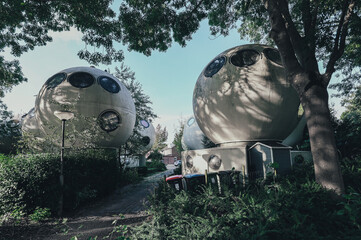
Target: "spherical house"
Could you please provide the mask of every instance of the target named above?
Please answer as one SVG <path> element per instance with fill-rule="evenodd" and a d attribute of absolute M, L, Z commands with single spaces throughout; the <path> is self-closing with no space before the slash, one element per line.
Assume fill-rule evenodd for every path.
<path fill-rule="evenodd" d="M 189 118 L 184 126 L 183 134 L 182 139 L 182 144 L 184 144 L 183 149 L 189 150 L 193 150 L 202 149 L 204 148 L 203 141 L 203 140 L 205 136 L 202 131 L 199 127 L 194 117 L 193 116 Z"/>
<path fill-rule="evenodd" d="M 193 109 L 195 118 L 204 134 L 216 144 L 255 141 L 281 141 L 290 134 L 298 122 L 297 115 L 299 104 L 299 98 L 293 87 L 286 81 L 284 70 L 278 50 L 268 46 L 252 44 L 240 46 L 227 50 L 217 56 L 207 65 L 198 78 L 193 95 Z"/>
<path fill-rule="evenodd" d="M 73 132 L 74 136 L 71 142 L 65 143 L 69 145 L 83 147 L 90 144 L 97 147 L 112 148 L 116 148 L 125 143 L 131 134 L 134 127 L 135 119 L 135 106 L 130 93 L 124 85 L 116 78 L 112 75 L 104 71 L 90 67 L 75 67 L 60 71 L 48 79 L 43 86 L 37 96 L 35 104 L 35 117 L 40 126 L 40 131 L 47 135 L 60 133 L 61 125 L 61 121 L 53 114 L 57 111 L 69 111 L 74 114 L 74 118 L 66 122 L 67 132 Z"/>
<path fill-rule="evenodd" d="M 146 120 L 140 120 L 140 128 L 141 128 L 140 132 L 139 132 L 142 137 L 141 138 L 142 145 L 140 148 L 140 154 L 144 154 L 149 151 L 152 147 L 154 143 L 155 139 L 155 131 L 154 127 L 151 123 Z"/>

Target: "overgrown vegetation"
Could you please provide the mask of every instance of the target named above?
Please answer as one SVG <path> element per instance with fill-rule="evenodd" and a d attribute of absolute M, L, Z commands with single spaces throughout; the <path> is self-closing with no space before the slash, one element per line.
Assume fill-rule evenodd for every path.
<path fill-rule="evenodd" d="M 57 212 L 60 190 L 61 190 L 59 181 L 60 157 L 58 154 L 23 154 L 25 155 L 9 156 L 0 155 L 0 215 L 6 221 L 6 216 L 19 215 L 29 215 L 36 219 L 43 215 L 47 215 L 47 208 L 53 215 Z M 73 210 L 83 204 L 106 195 L 113 191 L 117 185 L 120 175 L 119 166 L 117 166 L 115 151 L 105 150 L 84 150 L 65 154 L 64 163 L 64 210 L 69 211 Z"/>
<path fill-rule="evenodd" d="M 220 195 L 218 189 L 210 186 L 204 187 L 196 192 L 187 192 L 183 191 L 177 192 L 161 183 L 155 194 L 150 197 L 151 205 L 149 211 L 152 216 L 151 220 L 132 230 L 131 238 L 138 239 L 361 239 L 361 158 L 344 160 L 342 164 L 343 173 L 348 191 L 341 201 L 331 198 L 330 193 L 315 182 L 312 164 L 306 164 L 297 168 L 289 175 L 275 180 L 271 178 L 265 181 L 250 182 L 246 185 L 241 184 L 225 190 Z"/>

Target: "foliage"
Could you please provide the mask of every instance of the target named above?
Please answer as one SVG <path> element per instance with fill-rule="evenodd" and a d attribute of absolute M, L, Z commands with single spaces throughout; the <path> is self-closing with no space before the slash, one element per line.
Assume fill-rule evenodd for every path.
<path fill-rule="evenodd" d="M 163 155 L 157 150 L 153 150 L 155 151 L 151 152 L 147 159 L 151 159 L 151 161 L 146 163 L 146 165 L 148 169 L 148 171 L 152 169 L 154 169 L 156 171 L 162 171 L 166 170 L 166 166 L 165 165 L 162 161 L 163 159 Z"/>
<path fill-rule="evenodd" d="M 159 151 L 166 147 L 168 145 L 164 142 L 166 141 L 168 137 L 168 133 L 165 126 L 162 130 L 162 128 L 160 124 L 159 123 L 156 127 L 155 132 L 156 136 L 155 137 L 155 141 L 152 147 L 152 150 L 157 150 Z"/>
<path fill-rule="evenodd" d="M 200 21 L 207 18 L 213 35 L 221 34 L 227 35 L 230 29 L 238 27 L 241 38 L 247 37 L 254 42 L 273 42 L 278 47 L 288 82 L 292 85 L 300 98 L 306 117 L 309 131 L 311 148 L 315 163 L 316 180 L 325 187 L 333 189 L 340 195 L 345 191 L 340 173 L 334 133 L 331 124 L 327 89 L 334 71 L 341 72 L 348 83 L 342 83 L 342 87 L 350 89 L 355 82 L 359 82 L 360 74 L 355 74 L 355 68 L 360 68 L 361 60 L 359 53 L 361 49 L 360 41 L 361 31 L 359 27 L 361 20 L 360 12 L 361 2 L 353 0 L 344 0 L 332 1 L 328 0 L 318 1 L 305 0 L 301 1 L 292 0 L 238 1 L 205 1 L 169 0 L 166 5 L 161 1 L 135 1 L 127 0 L 121 3 L 119 20 L 122 28 L 122 41 L 130 46 L 128 48 L 150 55 L 153 50 L 165 51 L 170 47 L 173 40 L 183 46 L 199 28 Z M 321 73 L 318 62 L 324 62 L 325 73 Z M 334 169 L 330 173 L 328 169 Z"/>
<path fill-rule="evenodd" d="M 184 121 L 180 121 L 179 123 L 180 125 L 178 131 L 175 133 L 173 142 L 172 142 L 174 145 L 178 153 L 181 154 L 182 151 L 184 151 L 182 144 L 182 141 L 185 124 Z"/>
<path fill-rule="evenodd" d="M 37 222 L 43 221 L 51 216 L 51 213 L 49 208 L 44 208 L 36 207 L 33 213 L 29 215 L 30 220 Z"/>
<path fill-rule="evenodd" d="M 251 182 L 245 186 L 241 185 L 234 189 L 226 190 L 221 194 L 210 186 L 196 193 L 182 191 L 178 192 L 164 186 L 164 181 L 160 182 L 160 186 L 150 198 L 150 212 L 152 216 L 151 220 L 144 223 L 140 226 L 132 229 L 132 238 L 137 239 L 359 239 L 361 235 L 361 196 L 359 192 L 351 187 L 341 202 L 330 198 L 330 193 L 318 185 L 314 180 L 312 165 L 308 164 L 295 169 L 293 173 L 285 177 L 278 177 L 276 183 L 272 180 Z M 353 172 L 361 178 L 361 172 L 344 166 L 346 172 Z M 347 186 L 352 187 L 349 182 L 345 182 Z M 226 188 L 223 184 L 222 188 Z"/>
<path fill-rule="evenodd" d="M 27 214 L 34 212 L 37 207 L 44 209 L 49 208 L 52 213 L 57 213 L 58 201 L 60 194 L 59 172 L 60 160 L 59 154 L 27 154 L 10 157 L 2 156 L 0 160 L 0 215 L 6 214 L 20 208 Z M 66 152 L 64 160 L 64 209 L 69 211 L 74 209 L 81 205 L 94 199 L 104 196 L 114 190 L 117 184 L 119 172 L 114 151 L 106 150 L 86 150 L 75 152 Z"/>
<path fill-rule="evenodd" d="M 33 49 L 37 46 L 43 46 L 52 41 L 51 32 L 57 32 L 68 31 L 72 27 L 83 33 L 82 39 L 87 46 L 101 50 L 98 52 L 89 52 L 86 47 L 78 53 L 79 57 L 93 64 L 102 63 L 109 64 L 113 61 L 119 61 L 123 60 L 123 52 L 115 50 L 113 41 L 120 42 L 121 31 L 117 22 L 115 13 L 110 7 L 112 0 L 69 1 L 71 0 L 60 1 L 32 1 L 14 0 L 1 2 L 0 12 L 1 20 L 0 28 L 1 32 L 0 37 L 1 40 L 0 51 L 9 48 L 12 55 L 18 57 L 23 53 Z M 17 61 L 7 62 L 1 56 L 0 61 L 0 72 L 1 86 L 6 86 L 6 84 L 15 85 L 8 80 L 20 82 L 23 81 L 23 76 Z"/>
<path fill-rule="evenodd" d="M 119 183 L 122 187 L 123 186 L 127 185 L 131 183 L 136 183 L 142 180 L 142 178 L 139 174 L 137 168 L 125 168 L 121 173 L 119 179 Z"/>
<path fill-rule="evenodd" d="M 157 116 L 153 111 L 151 106 L 152 102 L 150 101 L 150 97 L 143 92 L 142 86 L 137 80 L 136 82 L 135 73 L 131 71 L 129 67 L 127 67 L 122 64 L 120 68 L 116 68 L 115 76 L 122 81 L 122 82 L 130 92 L 132 97 L 134 101 L 136 112 L 136 123 L 134 128 L 133 133 L 126 143 L 129 154 L 139 154 L 143 145 L 142 140 L 140 120 L 146 120 L 152 122 Z"/>
<path fill-rule="evenodd" d="M 165 165 L 161 160 L 157 159 L 152 159 L 151 162 L 147 162 L 146 165 L 148 169 L 148 172 L 157 171 L 157 172 L 159 171 L 163 171 L 167 169 Z"/>
<path fill-rule="evenodd" d="M 361 155 L 361 148 L 358 146 L 361 141 L 361 85 L 355 91 L 349 98 L 345 98 L 346 110 L 342 113 L 340 121 L 337 121 L 336 133 L 336 137 L 339 149 L 341 150 L 342 156 L 352 158 L 356 156 Z"/>
<path fill-rule="evenodd" d="M 147 158 L 147 159 L 156 160 L 161 160 L 163 159 L 163 155 L 156 149 L 157 150 L 152 151 L 148 157 Z"/>

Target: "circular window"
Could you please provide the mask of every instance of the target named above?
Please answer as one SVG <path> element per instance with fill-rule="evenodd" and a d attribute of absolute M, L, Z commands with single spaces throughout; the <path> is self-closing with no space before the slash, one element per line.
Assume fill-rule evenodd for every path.
<path fill-rule="evenodd" d="M 195 122 L 195 119 L 193 117 L 189 119 L 187 123 L 189 127 L 190 126 Z"/>
<path fill-rule="evenodd" d="M 141 142 L 143 146 L 147 146 L 150 142 L 150 138 L 147 136 L 146 136 L 142 138 L 141 141 Z"/>
<path fill-rule="evenodd" d="M 59 84 L 65 80 L 67 75 L 64 73 L 60 73 L 56 74 L 47 80 L 45 84 L 47 87 L 48 88 L 54 88 L 59 85 Z"/>
<path fill-rule="evenodd" d="M 260 56 L 260 55 L 257 51 L 253 50 L 240 50 L 233 55 L 230 60 L 233 65 L 240 67 L 248 66 L 252 65 L 258 61 Z"/>
<path fill-rule="evenodd" d="M 79 88 L 86 88 L 90 86 L 94 83 L 94 78 L 91 74 L 83 72 L 76 72 L 78 73 L 73 73 L 69 78 L 68 80 L 72 86 Z"/>
<path fill-rule="evenodd" d="M 211 77 L 215 74 L 222 68 L 225 63 L 226 59 L 223 55 L 222 57 L 220 57 L 211 62 L 206 68 L 204 72 L 204 75 L 207 77 Z"/>
<path fill-rule="evenodd" d="M 147 122 L 149 121 L 144 120 L 140 120 L 140 124 L 145 128 L 147 128 L 151 125 Z"/>
<path fill-rule="evenodd" d="M 275 49 L 268 48 L 264 50 L 264 53 L 267 59 L 271 60 L 271 61 L 276 63 L 280 65 L 282 65 L 282 62 L 281 57 L 279 51 Z"/>
<path fill-rule="evenodd" d="M 113 93 L 117 93 L 121 90 L 119 84 L 113 79 L 109 77 L 105 76 L 102 76 L 98 78 L 98 80 L 99 84 L 107 91 Z"/>
<path fill-rule="evenodd" d="M 100 115 L 99 120 L 100 127 L 105 131 L 109 132 L 113 131 L 118 128 L 118 127 L 121 122 L 121 118 L 120 118 L 119 114 L 113 111 L 106 111 Z"/>
<path fill-rule="evenodd" d="M 222 163 L 221 157 L 220 159 L 217 155 L 211 155 L 208 160 L 209 167 L 215 170 L 218 170 L 220 167 Z"/>

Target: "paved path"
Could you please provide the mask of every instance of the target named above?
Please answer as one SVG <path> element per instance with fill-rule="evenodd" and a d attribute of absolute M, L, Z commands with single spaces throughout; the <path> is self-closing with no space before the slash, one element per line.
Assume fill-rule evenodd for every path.
<path fill-rule="evenodd" d="M 73 217 L 69 219 L 67 223 L 60 226 L 56 233 L 44 238 L 47 239 L 54 239 L 58 240 L 69 239 L 75 236 L 79 239 L 88 239 L 97 236 L 97 239 L 103 239 L 103 237 L 108 235 L 113 229 L 113 221 L 117 220 L 117 224 L 128 225 L 138 224 L 145 220 L 148 217 L 145 211 L 144 204 L 148 195 L 153 192 L 159 180 L 172 173 L 174 168 L 172 165 L 168 165 L 168 170 L 164 172 L 156 174 L 146 178 L 139 183 L 126 186 L 117 190 L 112 195 L 92 206 L 86 208 L 80 211 Z M 122 219 L 119 214 L 124 215 Z"/>

